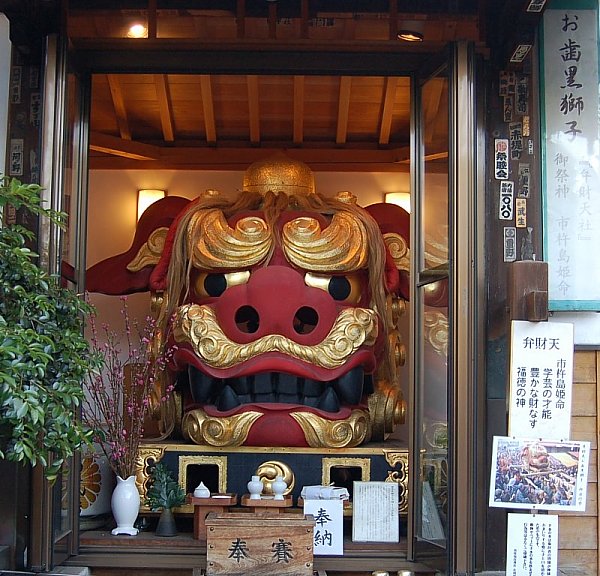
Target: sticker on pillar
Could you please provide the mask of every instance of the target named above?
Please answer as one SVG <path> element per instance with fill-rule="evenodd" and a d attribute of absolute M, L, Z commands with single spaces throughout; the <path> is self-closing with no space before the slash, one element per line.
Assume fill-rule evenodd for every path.
<path fill-rule="evenodd" d="M 557 572 L 558 552 L 558 515 L 508 514 L 507 535 L 506 575 L 526 574 L 530 576 L 556 576 Z"/>
<path fill-rule="evenodd" d="M 494 157 L 494 169 L 495 179 L 500 180 L 504 180 L 508 179 L 509 171 L 508 161 L 509 143 L 508 139 L 495 139 L 494 148 L 495 146 Z"/>
<path fill-rule="evenodd" d="M 570 512 L 585 511 L 590 445 L 588 441 L 557 442 L 528 438 L 502 437 L 494 436 L 489 497 L 489 507 Z"/>
<path fill-rule="evenodd" d="M 516 227 L 504 227 L 503 231 L 504 251 L 504 262 L 514 262 L 516 259 Z"/>
<path fill-rule="evenodd" d="M 507 71 L 501 71 L 499 75 L 499 95 L 502 96 L 510 95 L 515 93 L 516 76 L 515 72 Z"/>
<path fill-rule="evenodd" d="M 529 163 L 519 163 L 518 172 L 518 177 L 517 196 L 524 198 L 528 198 L 530 195 L 530 182 L 531 180 L 530 167 Z"/>
<path fill-rule="evenodd" d="M 523 151 L 523 147 L 522 122 L 515 122 L 510 124 L 509 123 L 510 146 L 510 157 L 512 160 L 516 160 L 520 159 Z"/>
<path fill-rule="evenodd" d="M 514 195 L 514 182 L 509 180 L 500 182 L 499 214 L 499 220 L 512 220 L 514 209 L 513 203 Z"/>
<path fill-rule="evenodd" d="M 524 198 L 515 198 L 515 212 L 516 228 L 525 228 L 527 225 L 527 219 L 526 208 L 527 200 Z"/>
<path fill-rule="evenodd" d="M 513 96 L 505 96 L 503 99 L 503 118 L 505 123 L 511 122 L 513 119 L 514 101 Z"/>
<path fill-rule="evenodd" d="M 516 110 L 516 114 L 522 116 L 527 116 L 529 113 L 529 78 L 524 75 L 520 75 L 516 85 L 515 93 L 516 95 L 516 101 L 515 106 Z"/>

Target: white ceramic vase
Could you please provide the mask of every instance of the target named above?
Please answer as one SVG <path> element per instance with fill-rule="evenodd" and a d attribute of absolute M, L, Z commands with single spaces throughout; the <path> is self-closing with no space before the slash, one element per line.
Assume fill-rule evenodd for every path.
<path fill-rule="evenodd" d="M 256 499 L 261 499 L 261 494 L 263 490 L 263 483 L 258 475 L 254 475 L 256 476 L 252 476 L 251 481 L 247 485 L 251 500 Z"/>
<path fill-rule="evenodd" d="M 276 476 L 275 482 L 274 480 L 271 485 L 274 495 L 274 500 L 284 500 L 284 493 L 287 488 L 287 483 L 284 481 L 282 476 Z"/>
<path fill-rule="evenodd" d="M 123 534 L 132 535 L 137 535 L 139 530 L 133 526 L 138 516 L 140 505 L 140 496 L 135 481 L 135 476 L 131 475 L 125 480 L 117 475 L 117 484 L 112 494 L 111 503 L 112 512 L 117 525 L 112 531 L 113 535 Z"/>

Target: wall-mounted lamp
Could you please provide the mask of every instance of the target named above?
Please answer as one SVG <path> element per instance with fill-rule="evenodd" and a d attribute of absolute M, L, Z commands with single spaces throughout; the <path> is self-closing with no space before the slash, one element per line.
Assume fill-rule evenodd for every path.
<path fill-rule="evenodd" d="M 127 38 L 147 38 L 148 33 L 147 28 L 144 24 L 140 23 L 133 23 L 129 28 L 127 32 Z"/>
<path fill-rule="evenodd" d="M 143 213 L 150 205 L 166 196 L 166 191 L 159 189 L 138 189 L 137 208 L 137 218 L 138 222 Z"/>
<path fill-rule="evenodd" d="M 408 42 L 422 42 L 424 39 L 424 35 L 420 32 L 409 30 L 400 30 L 397 35 L 398 39 Z"/>
<path fill-rule="evenodd" d="M 403 208 L 406 212 L 410 213 L 411 209 L 411 200 L 409 192 L 394 192 L 390 193 L 385 193 L 385 202 L 395 204 Z"/>

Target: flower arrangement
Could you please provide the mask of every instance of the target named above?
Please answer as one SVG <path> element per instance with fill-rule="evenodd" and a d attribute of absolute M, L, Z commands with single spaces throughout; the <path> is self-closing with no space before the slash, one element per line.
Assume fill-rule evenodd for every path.
<path fill-rule="evenodd" d="M 124 479 L 135 474 L 139 447 L 144 435 L 144 423 L 153 408 L 152 398 L 164 403 L 173 389 L 172 385 L 165 386 L 163 393 L 155 394 L 162 388 L 162 380 L 168 359 L 168 354 L 156 352 L 155 345 L 158 330 L 155 318 L 147 317 L 143 326 L 129 316 L 126 297 L 121 297 L 122 306 L 121 311 L 124 322 L 124 333 L 120 335 L 106 325 L 102 326 L 103 338 L 101 342 L 95 317 L 91 317 L 89 322 L 91 347 L 103 363 L 103 368 L 90 375 L 85 384 L 86 397 L 83 404 L 82 417 L 84 423 L 94 431 L 94 441 L 99 444 L 115 474 Z"/>

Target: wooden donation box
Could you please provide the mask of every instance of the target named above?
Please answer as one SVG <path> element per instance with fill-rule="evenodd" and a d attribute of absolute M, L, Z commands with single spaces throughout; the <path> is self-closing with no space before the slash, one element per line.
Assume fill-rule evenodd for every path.
<path fill-rule="evenodd" d="M 313 516 L 293 513 L 282 514 L 237 512 L 223 513 L 210 512 L 206 518 L 207 540 L 207 576 L 225 575 L 296 576 L 313 576 L 313 542 L 314 520 Z"/>

